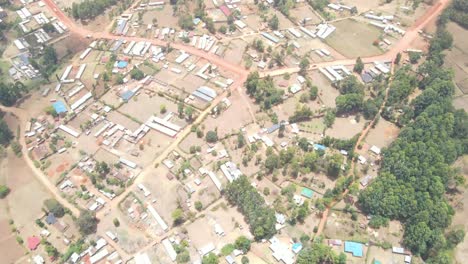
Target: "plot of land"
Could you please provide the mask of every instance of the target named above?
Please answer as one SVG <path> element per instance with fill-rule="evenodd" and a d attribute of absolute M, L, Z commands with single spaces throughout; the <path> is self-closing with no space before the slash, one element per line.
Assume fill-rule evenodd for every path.
<path fill-rule="evenodd" d="M 349 58 L 355 58 L 359 56 L 364 57 L 380 54 L 383 52 L 379 48 L 373 45 L 373 43 L 381 34 L 379 29 L 369 24 L 358 22 L 352 19 L 346 19 L 333 24 L 337 30 L 326 39 L 326 43 L 343 55 Z"/>

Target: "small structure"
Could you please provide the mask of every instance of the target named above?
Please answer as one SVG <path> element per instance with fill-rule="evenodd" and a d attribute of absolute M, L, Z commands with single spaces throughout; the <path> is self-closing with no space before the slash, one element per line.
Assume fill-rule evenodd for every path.
<path fill-rule="evenodd" d="M 40 243 L 41 239 L 38 237 L 34 236 L 27 238 L 28 249 L 32 251 L 32 250 L 36 250 L 38 246 Z"/>
<path fill-rule="evenodd" d="M 67 113 L 67 109 L 65 105 L 62 101 L 58 101 L 56 102 L 52 104 L 54 105 L 52 105 L 57 114 Z"/>
<path fill-rule="evenodd" d="M 296 254 L 298 254 L 303 247 L 301 243 L 297 242 L 299 243 L 294 243 L 292 246 L 292 251 Z"/>
<path fill-rule="evenodd" d="M 350 253 L 355 257 L 363 257 L 363 244 L 355 242 L 349 241 L 345 241 L 345 247 L 344 251 Z"/>
<path fill-rule="evenodd" d="M 311 199 L 313 195 L 314 192 L 311 189 L 307 188 L 304 187 L 301 192 L 301 195 L 307 198 Z"/>
<path fill-rule="evenodd" d="M 51 225 L 55 224 L 57 220 L 54 214 L 53 213 L 49 213 L 46 218 L 45 220 L 47 224 Z"/>
<path fill-rule="evenodd" d="M 126 61 L 122 61 L 124 60 L 120 61 L 117 63 L 117 68 L 122 69 L 126 68 L 128 66 L 128 62 Z"/>

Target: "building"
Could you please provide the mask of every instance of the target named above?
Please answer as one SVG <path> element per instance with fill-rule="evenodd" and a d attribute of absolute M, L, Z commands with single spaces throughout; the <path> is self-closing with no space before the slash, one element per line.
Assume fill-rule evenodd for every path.
<path fill-rule="evenodd" d="M 355 257 L 363 257 L 363 244 L 355 242 L 349 241 L 345 241 L 345 247 L 344 251 L 350 253 Z"/>

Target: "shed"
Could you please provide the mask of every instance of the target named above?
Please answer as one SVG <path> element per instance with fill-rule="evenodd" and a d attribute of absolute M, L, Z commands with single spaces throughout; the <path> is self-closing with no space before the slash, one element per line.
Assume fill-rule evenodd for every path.
<path fill-rule="evenodd" d="M 320 150 L 325 151 L 326 149 L 327 148 L 323 145 L 319 144 L 314 144 L 313 147 L 315 150 Z"/>
<path fill-rule="evenodd" d="M 355 257 L 363 257 L 363 244 L 355 242 L 349 241 L 345 241 L 345 247 L 344 251 L 350 253 Z"/>
<path fill-rule="evenodd" d="M 57 114 L 66 113 L 67 111 L 67 109 L 65 105 L 62 101 L 56 101 L 58 102 L 53 103 L 53 107 Z"/>
<path fill-rule="evenodd" d="M 301 192 L 301 195 L 307 198 L 311 199 L 313 195 L 314 192 L 311 189 L 307 188 L 304 187 Z"/>

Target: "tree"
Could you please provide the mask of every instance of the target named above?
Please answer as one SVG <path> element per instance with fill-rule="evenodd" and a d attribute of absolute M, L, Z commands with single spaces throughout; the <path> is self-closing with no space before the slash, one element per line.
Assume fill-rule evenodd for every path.
<path fill-rule="evenodd" d="M 307 57 L 303 57 L 300 62 L 299 67 L 300 67 L 299 74 L 303 76 L 305 76 L 307 73 L 308 68 L 309 70 L 310 62 Z"/>
<path fill-rule="evenodd" d="M 236 249 L 238 249 L 244 252 L 244 254 L 248 252 L 249 251 L 251 246 L 251 242 L 248 238 L 244 236 L 241 236 L 236 239 L 235 244 Z"/>
<path fill-rule="evenodd" d="M 211 18 L 205 18 L 205 24 L 207 29 L 211 34 L 215 34 L 216 33 L 216 29 L 214 25 L 213 19 Z"/>
<path fill-rule="evenodd" d="M 178 110 L 179 118 L 183 118 L 184 112 L 184 104 L 181 100 L 178 104 Z"/>
<path fill-rule="evenodd" d="M 279 159 L 278 155 L 274 154 L 270 155 L 268 155 L 265 161 L 265 168 L 267 169 L 267 173 L 272 173 L 275 169 L 279 167 Z"/>
<path fill-rule="evenodd" d="M 92 234 L 96 232 L 97 228 L 98 220 L 93 212 L 85 210 L 81 211 L 80 215 L 76 221 L 76 223 L 79 229 L 79 232 L 84 236 Z"/>
<path fill-rule="evenodd" d="M 281 123 L 278 130 L 278 137 L 282 138 L 283 137 L 284 137 L 285 130 L 285 126 L 284 123 Z"/>
<path fill-rule="evenodd" d="M 219 257 L 212 253 L 208 253 L 210 254 L 204 256 L 202 260 L 202 264 L 218 264 L 219 262 Z"/>
<path fill-rule="evenodd" d="M 208 131 L 206 134 L 206 138 L 205 138 L 208 143 L 214 143 L 218 141 L 218 136 L 216 131 Z"/>
<path fill-rule="evenodd" d="M 26 87 L 20 82 L 15 82 L 14 84 L 8 83 L 8 84 L 1 82 L 0 83 L 0 103 L 6 106 L 11 106 L 15 104 L 18 99 L 22 97 L 22 96 L 26 91 Z"/>
<path fill-rule="evenodd" d="M 364 69 L 364 65 L 362 59 L 359 57 L 358 57 L 354 66 L 353 71 L 358 72 L 356 73 L 361 73 L 363 70 Z"/>
<path fill-rule="evenodd" d="M 336 110 L 334 109 L 330 109 L 330 108 L 326 110 L 324 118 L 324 123 L 327 128 L 331 128 L 329 127 L 333 126 L 336 116 Z"/>
<path fill-rule="evenodd" d="M 310 97 L 311 100 L 315 100 L 317 98 L 318 94 L 318 87 L 313 85 L 314 86 L 311 86 L 309 91 Z"/>
<path fill-rule="evenodd" d="M 167 112 L 167 108 L 166 105 L 162 104 L 161 106 L 160 104 L 160 112 L 161 114 L 165 114 Z"/>
<path fill-rule="evenodd" d="M 279 26 L 279 20 L 277 16 L 276 15 L 276 14 L 272 16 L 268 22 L 269 27 L 273 30 L 278 30 Z"/>
<path fill-rule="evenodd" d="M 179 18 L 178 23 L 181 28 L 185 30 L 192 30 L 196 27 L 195 26 L 193 22 L 193 18 L 192 15 L 188 14 L 182 14 L 184 15 L 180 15 Z"/>
<path fill-rule="evenodd" d="M 398 53 L 396 56 L 394 63 L 398 65 L 400 64 L 401 58 L 402 57 L 401 53 Z"/>
<path fill-rule="evenodd" d="M 327 175 L 334 177 L 338 177 L 340 173 L 342 165 L 343 165 L 343 156 L 340 154 L 334 154 L 332 155 L 327 157 L 327 165 L 326 167 L 327 171 Z"/>
<path fill-rule="evenodd" d="M 185 114 L 188 120 L 191 121 L 192 121 L 193 115 L 193 108 L 191 106 L 187 106 L 185 109 Z"/>
<path fill-rule="evenodd" d="M 299 264 L 321 263 L 340 264 L 346 264 L 346 255 L 342 254 L 338 255 L 328 246 L 321 243 L 314 242 L 310 248 L 309 247 L 302 249 L 299 253 L 297 257 L 296 263 Z"/>
<path fill-rule="evenodd" d="M 242 148 L 245 144 L 245 138 L 242 132 L 243 131 L 239 131 L 237 135 L 237 146 L 238 148 Z"/>
<path fill-rule="evenodd" d="M 293 115 L 289 117 L 289 122 L 292 123 L 301 122 L 309 120 L 312 116 L 313 113 L 311 109 L 306 105 L 301 105 L 297 107 Z"/>
<path fill-rule="evenodd" d="M 13 138 L 13 134 L 6 123 L 3 119 L 0 119 L 0 145 L 4 146 L 8 145 Z"/>
<path fill-rule="evenodd" d="M 242 256 L 241 261 L 242 264 L 249 264 L 250 263 L 249 259 L 245 256 Z"/>
<path fill-rule="evenodd" d="M 172 216 L 174 225 L 179 225 L 184 222 L 184 214 L 181 208 L 178 208 L 172 212 Z"/>
<path fill-rule="evenodd" d="M 63 217 L 65 213 L 65 210 L 63 206 L 56 200 L 52 198 L 44 201 L 44 204 L 48 212 L 52 213 L 57 217 Z"/>
<path fill-rule="evenodd" d="M 116 218 L 114 218 L 113 221 L 113 223 L 115 227 L 119 227 L 120 225 L 120 221 Z"/>
<path fill-rule="evenodd" d="M 219 27 L 218 31 L 223 34 L 226 34 L 227 32 L 227 27 L 224 25 L 223 25 Z"/>
<path fill-rule="evenodd" d="M 142 71 L 136 67 L 135 67 L 130 71 L 130 75 L 132 79 L 137 80 L 142 80 L 144 77 L 144 75 L 143 71 Z"/>
<path fill-rule="evenodd" d="M 3 185 L 0 185 L 0 199 L 3 199 L 4 198 L 9 194 L 10 190 L 7 186 Z"/>
<path fill-rule="evenodd" d="M 106 162 L 102 161 L 103 162 L 96 162 L 96 165 L 95 170 L 101 178 L 105 178 L 106 175 L 110 172 L 110 168 Z"/>
<path fill-rule="evenodd" d="M 419 60 L 421 57 L 421 53 L 419 52 L 408 52 L 409 56 L 410 63 L 412 64 L 416 64 Z"/>
<path fill-rule="evenodd" d="M 247 177 L 242 176 L 225 186 L 225 191 L 226 199 L 232 204 L 236 205 L 241 213 L 245 216 L 247 223 L 249 223 L 251 233 L 254 235 L 256 241 L 270 238 L 276 233 L 275 224 L 276 222 L 274 210 L 267 206 L 264 199 L 250 183 Z"/>

